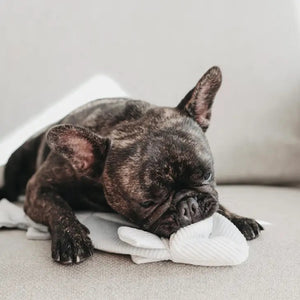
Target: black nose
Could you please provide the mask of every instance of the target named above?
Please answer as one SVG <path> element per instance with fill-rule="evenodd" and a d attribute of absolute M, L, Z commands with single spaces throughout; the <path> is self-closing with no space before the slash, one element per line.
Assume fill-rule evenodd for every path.
<path fill-rule="evenodd" d="M 180 221 L 181 226 L 186 226 L 196 222 L 200 220 L 199 205 L 196 198 L 190 197 L 185 200 L 183 200 L 179 202 L 177 207 L 178 211 L 179 223 Z"/>

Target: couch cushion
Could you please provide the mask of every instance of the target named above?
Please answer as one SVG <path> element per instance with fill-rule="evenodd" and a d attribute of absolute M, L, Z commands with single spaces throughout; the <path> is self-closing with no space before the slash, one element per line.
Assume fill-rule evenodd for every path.
<path fill-rule="evenodd" d="M 300 182 L 300 102 L 299 83 L 295 83 L 295 79 L 299 80 L 299 74 L 293 79 L 292 72 L 288 67 L 278 72 L 269 65 L 266 69 L 261 71 L 259 67 L 246 71 L 247 77 L 242 76 L 234 80 L 228 77 L 224 69 L 224 84 L 216 98 L 213 110 L 211 125 L 207 132 L 208 137 L 215 161 L 216 176 L 218 183 L 255 183 L 282 184 Z M 279 67 L 275 63 L 274 68 Z M 300 66 L 296 67 L 300 70 Z"/>
<path fill-rule="evenodd" d="M 288 188 L 253 186 L 221 186 L 219 190 L 221 202 L 233 211 L 249 217 L 253 217 L 271 222 L 271 226 L 266 226 L 265 230 L 258 239 L 250 242 L 250 255 L 248 261 L 237 267 L 200 267 L 168 262 L 162 262 L 143 265 L 136 265 L 126 256 L 98 252 L 89 260 L 81 264 L 67 267 L 53 263 L 50 258 L 50 241 L 34 241 L 26 240 L 24 232 L 16 230 L 0 230 L 0 299 L 42 299 L 72 299 L 76 298 L 87 299 L 162 299 L 169 297 L 176 299 L 207 298 L 212 299 L 241 299 L 245 297 L 260 299 L 298 299 L 300 292 L 300 223 L 299 219 L 300 203 L 300 188 Z"/>

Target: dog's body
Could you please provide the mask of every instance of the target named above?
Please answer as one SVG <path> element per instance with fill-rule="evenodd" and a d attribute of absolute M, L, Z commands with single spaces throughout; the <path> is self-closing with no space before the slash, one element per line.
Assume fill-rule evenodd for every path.
<path fill-rule="evenodd" d="M 2 196 L 14 201 L 26 190 L 25 212 L 35 221 L 49 226 L 52 237 L 52 258 L 61 263 L 80 262 L 92 254 L 92 245 L 88 235 L 88 230 L 76 218 L 72 210 L 82 209 L 117 212 L 144 229 L 166 237 L 180 228 L 208 217 L 217 210 L 231 220 L 243 232 L 247 239 L 255 238 L 262 227 L 252 219 L 243 218 L 231 213 L 219 204 L 215 185 L 212 156 L 204 133 L 208 127 L 213 99 L 221 83 L 221 71 L 215 66 L 204 75 L 193 90 L 189 92 L 176 108 L 159 107 L 143 101 L 117 98 L 96 100 L 72 112 L 58 123 L 29 140 L 12 154 L 5 168 L 5 185 L 1 192 Z"/>

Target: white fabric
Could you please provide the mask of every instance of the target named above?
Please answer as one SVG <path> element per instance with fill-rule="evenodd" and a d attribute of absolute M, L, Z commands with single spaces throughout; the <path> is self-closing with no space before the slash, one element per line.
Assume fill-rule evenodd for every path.
<path fill-rule="evenodd" d="M 151 233 L 136 228 L 130 223 L 120 216 L 113 213 L 101 213 L 86 212 L 76 214 L 80 222 L 89 227 L 91 239 L 95 248 L 104 251 L 115 253 L 131 255 L 132 261 L 138 264 L 164 260 L 172 260 L 173 262 L 207 266 L 215 266 L 236 265 L 245 261 L 248 256 L 248 245 L 244 237 L 240 232 L 228 219 L 217 213 L 205 220 L 180 229 L 175 233 L 171 235 L 170 239 L 161 238 Z M 28 239 L 49 239 L 50 237 L 47 227 L 34 222 L 25 214 L 21 208 L 4 199 L 0 201 L 0 227 L 27 229 L 26 235 Z"/>
<path fill-rule="evenodd" d="M 123 89 L 113 80 L 107 76 L 103 75 L 100 75 L 93 77 L 81 85 L 71 93 L 56 103 L 53 104 L 42 112 L 40 112 L 24 124 L 20 125 L 16 130 L 4 137 L 0 144 L 1 153 L 0 160 L 0 165 L 5 164 L 12 152 L 16 150 L 21 144 L 34 134 L 46 127 L 62 118 L 73 110 L 90 101 L 98 98 L 123 97 L 127 96 Z M 0 187 L 1 185 L 1 173 L 0 175 Z"/>

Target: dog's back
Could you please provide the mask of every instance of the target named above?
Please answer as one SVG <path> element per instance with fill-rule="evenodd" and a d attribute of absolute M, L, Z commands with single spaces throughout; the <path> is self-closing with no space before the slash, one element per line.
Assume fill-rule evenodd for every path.
<path fill-rule="evenodd" d="M 24 194 L 27 182 L 34 173 L 46 159 L 50 151 L 46 141 L 46 133 L 52 125 L 63 124 L 71 124 L 88 128 L 102 136 L 108 136 L 115 126 L 125 121 L 139 118 L 144 114 L 151 105 L 143 101 L 124 98 L 109 98 L 107 99 L 98 99 L 90 102 L 74 110 L 61 120 L 53 124 L 38 134 L 29 139 L 16 150 L 11 155 L 4 169 L 4 178 L 3 187 L 0 188 L 0 198 L 6 198 L 11 201 L 17 201 L 19 195 Z"/>

